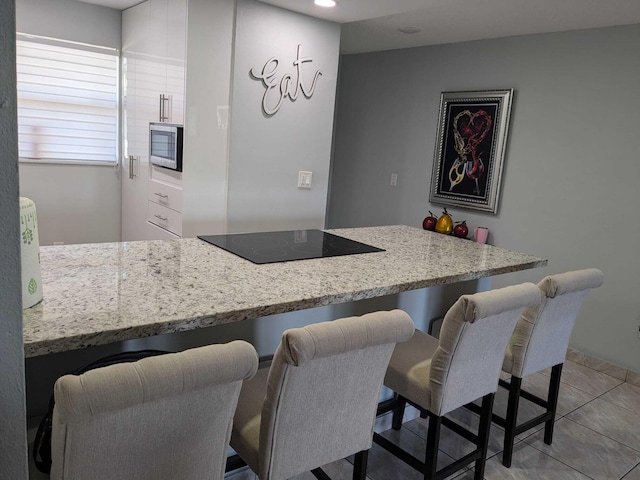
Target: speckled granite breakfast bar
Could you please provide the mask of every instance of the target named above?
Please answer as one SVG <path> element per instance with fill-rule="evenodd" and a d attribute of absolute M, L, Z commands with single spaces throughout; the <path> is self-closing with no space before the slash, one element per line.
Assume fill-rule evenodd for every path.
<path fill-rule="evenodd" d="M 346 302 L 544 266 L 548 261 L 537 257 L 405 226 L 384 226 L 363 228 L 328 230 L 328 232 L 387 250 L 381 252 L 260 265 L 252 263 L 198 239 L 72 245 L 41 248 L 44 301 L 24 311 L 24 334 L 25 356 L 30 357 L 137 338 L 199 328 L 331 304 Z"/>

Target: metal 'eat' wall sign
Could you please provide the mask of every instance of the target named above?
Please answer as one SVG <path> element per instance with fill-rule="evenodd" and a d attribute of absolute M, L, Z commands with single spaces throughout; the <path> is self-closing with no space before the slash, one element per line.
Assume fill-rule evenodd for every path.
<path fill-rule="evenodd" d="M 279 78 L 278 72 L 280 61 L 278 57 L 271 57 L 264 65 L 261 70 L 253 68 L 250 71 L 251 76 L 257 80 L 261 80 L 265 90 L 262 100 L 262 110 L 268 116 L 273 116 L 278 112 L 285 98 L 289 98 L 293 103 L 301 92 L 308 100 L 313 96 L 317 83 L 318 79 L 322 74 L 321 70 L 316 70 L 309 85 L 308 81 L 309 75 L 305 76 L 309 69 L 304 65 L 313 63 L 312 57 L 302 57 L 302 45 L 298 45 L 296 59 L 293 61 L 294 73 L 286 73 Z"/>

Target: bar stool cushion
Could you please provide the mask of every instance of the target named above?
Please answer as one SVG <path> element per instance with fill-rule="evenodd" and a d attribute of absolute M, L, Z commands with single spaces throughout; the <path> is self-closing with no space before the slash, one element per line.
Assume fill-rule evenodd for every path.
<path fill-rule="evenodd" d="M 395 391 L 403 392 L 407 398 L 427 409 L 431 408 L 431 395 L 426 386 L 430 384 L 430 379 L 432 358 L 438 346 L 438 339 L 416 329 L 412 338 L 403 344 L 402 348 L 396 348 L 386 373 L 384 382 L 386 386 Z"/>
<path fill-rule="evenodd" d="M 241 436 L 234 433 L 232 446 L 240 456 L 254 472 L 258 471 L 259 459 L 260 432 L 261 414 L 265 398 L 265 394 L 267 389 L 267 383 L 271 361 L 260 364 L 256 375 L 251 379 L 244 382 L 238 402 L 242 407 L 236 410 L 233 428 L 234 432 L 242 432 Z"/>

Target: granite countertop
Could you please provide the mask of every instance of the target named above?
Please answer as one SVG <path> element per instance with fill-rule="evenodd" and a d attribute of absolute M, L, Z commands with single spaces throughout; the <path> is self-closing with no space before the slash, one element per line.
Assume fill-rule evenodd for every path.
<path fill-rule="evenodd" d="M 29 357 L 160 334 L 194 329 L 280 313 L 357 300 L 543 266 L 548 262 L 537 257 L 405 226 L 387 226 L 332 230 L 328 232 L 381 248 L 384 252 L 258 265 L 195 238 L 163 241 L 149 241 L 40 247 L 44 298 L 40 304 L 25 310 L 23 315 L 25 356 Z"/>

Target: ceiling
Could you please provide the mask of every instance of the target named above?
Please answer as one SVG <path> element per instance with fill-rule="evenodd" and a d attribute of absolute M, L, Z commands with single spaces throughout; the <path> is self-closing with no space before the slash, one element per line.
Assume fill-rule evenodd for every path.
<path fill-rule="evenodd" d="M 634 24 L 640 24 L 640 0 L 338 0 L 336 8 L 324 8 L 315 6 L 312 0 L 259 0 L 266 3 L 342 24 L 341 53 L 356 53 L 520 35 Z M 141 0 L 84 0 L 91 3 L 122 9 L 138 4 Z M 411 34 L 401 33 L 398 29 L 404 27 L 417 27 L 421 32 Z"/>

